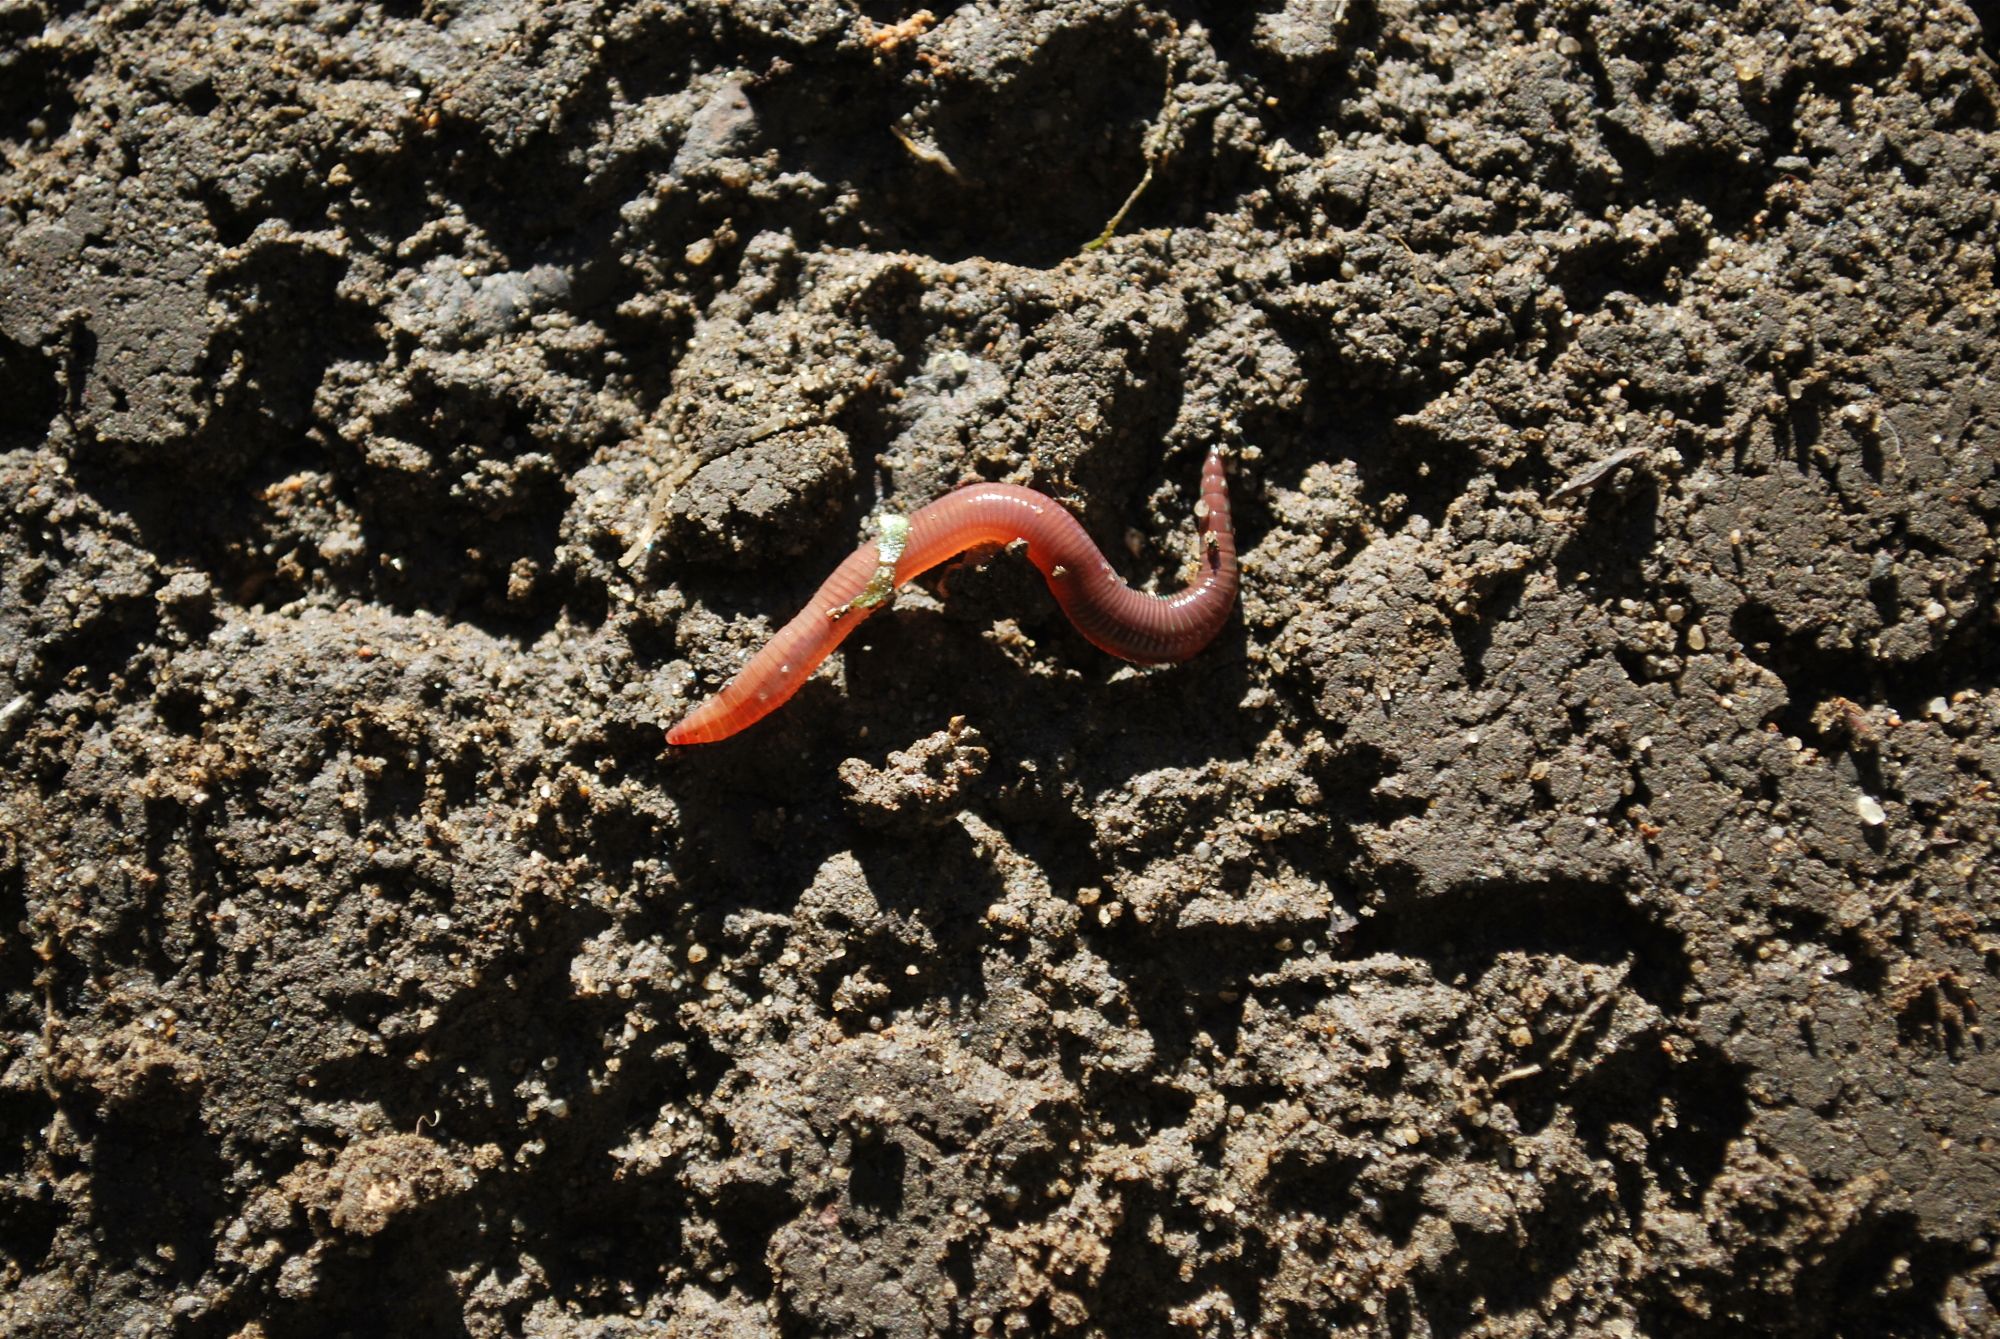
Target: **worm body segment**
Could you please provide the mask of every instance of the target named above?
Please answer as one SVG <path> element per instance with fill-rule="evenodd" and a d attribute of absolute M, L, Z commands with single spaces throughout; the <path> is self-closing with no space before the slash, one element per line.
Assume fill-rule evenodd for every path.
<path fill-rule="evenodd" d="M 1234 604 L 1240 578 L 1222 459 L 1213 450 L 1204 461 L 1197 515 L 1202 527 L 1201 575 L 1184 590 L 1165 597 L 1135 590 L 1118 575 L 1072 514 L 1056 501 L 1031 489 L 996 482 L 963 487 L 911 514 L 901 535 L 885 520 L 883 542 L 866 542 L 840 564 L 807 605 L 726 685 L 666 733 L 669 745 L 707 743 L 735 734 L 785 703 L 844 638 L 885 601 L 880 574 L 893 564 L 893 584 L 897 588 L 969 549 L 1025 541 L 1029 560 L 1041 571 L 1060 606 L 1083 637 L 1115 657 L 1146 664 L 1176 662 L 1194 656 L 1216 636 Z M 901 540 L 901 553 L 883 554 Z"/>

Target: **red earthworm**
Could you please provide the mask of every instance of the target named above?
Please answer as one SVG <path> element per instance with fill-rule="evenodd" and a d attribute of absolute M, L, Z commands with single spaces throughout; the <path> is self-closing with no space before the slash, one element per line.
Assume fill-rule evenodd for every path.
<path fill-rule="evenodd" d="M 1214 450 L 1205 459 L 1197 515 L 1203 530 L 1201 574 L 1193 584 L 1170 596 L 1153 595 L 1125 585 L 1070 511 L 1045 494 L 999 482 L 961 487 L 906 518 L 883 518 L 881 540 L 866 542 L 840 564 L 807 605 L 720 691 L 703 702 L 666 734 L 669 745 L 713 742 L 742 730 L 789 700 L 818 666 L 869 614 L 892 598 L 894 590 L 966 550 L 1026 540 L 1028 558 L 1043 574 L 1057 601 L 1083 637 L 1114 656 L 1148 665 L 1186 660 L 1208 644 L 1226 621 L 1239 589 L 1238 565 L 1222 459 Z"/>

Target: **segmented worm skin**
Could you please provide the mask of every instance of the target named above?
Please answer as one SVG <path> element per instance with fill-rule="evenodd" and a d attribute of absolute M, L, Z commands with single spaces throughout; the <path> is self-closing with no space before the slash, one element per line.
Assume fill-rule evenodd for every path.
<path fill-rule="evenodd" d="M 1234 605 L 1240 579 L 1222 459 L 1212 451 L 1204 462 L 1198 515 L 1203 531 L 1202 572 L 1194 583 L 1174 595 L 1159 596 L 1133 589 L 1122 581 L 1073 515 L 1052 498 L 1028 488 L 994 482 L 961 488 L 911 514 L 906 542 L 893 572 L 897 588 L 969 549 L 1026 540 L 1028 558 L 1042 572 L 1059 604 L 1083 637 L 1116 657 L 1150 665 L 1193 657 L 1216 636 Z M 843 561 L 807 605 L 723 689 L 699 705 L 666 734 L 669 745 L 713 742 L 742 730 L 786 702 L 822 662 L 876 607 L 855 604 L 880 566 L 879 545 L 870 540 Z"/>

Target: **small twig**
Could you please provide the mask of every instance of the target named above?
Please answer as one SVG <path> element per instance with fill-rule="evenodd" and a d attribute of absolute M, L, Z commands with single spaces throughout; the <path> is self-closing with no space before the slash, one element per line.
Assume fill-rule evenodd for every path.
<path fill-rule="evenodd" d="M 927 166 L 935 168 L 954 180 L 962 179 L 960 171 L 945 152 L 935 144 L 919 142 L 900 127 L 891 125 L 890 132 L 913 159 Z"/>
<path fill-rule="evenodd" d="M 1176 62 L 1174 48 L 1170 45 L 1168 51 L 1163 107 L 1159 119 L 1147 133 L 1143 147 L 1145 167 L 1139 181 L 1111 217 L 1097 237 L 1082 248 L 1086 252 L 1095 252 L 1106 246 L 1152 181 L 1157 167 L 1172 152 L 1172 134 L 1177 119 L 1178 105 L 1174 97 Z M 1168 20 L 1173 39 L 1179 39 L 1178 23 Z"/>
<path fill-rule="evenodd" d="M 1638 445 L 1619 450 L 1602 460 L 1590 466 L 1556 489 L 1550 499 L 1556 500 L 1587 491 L 1597 486 L 1618 468 L 1647 454 L 1647 449 Z"/>
<path fill-rule="evenodd" d="M 1574 1020 L 1561 1041 L 1547 1058 L 1550 1063 L 1560 1062 L 1564 1059 L 1581 1034 L 1584 1028 L 1612 998 L 1612 992 L 1606 991 L 1595 998 Z"/>
<path fill-rule="evenodd" d="M 620 569 L 631 569 L 648 552 L 664 525 L 668 506 L 683 484 L 704 465 L 742 448 L 783 432 L 827 425 L 832 422 L 832 414 L 797 417 L 780 414 L 765 419 L 747 429 L 715 435 L 694 451 L 686 453 L 655 489 L 642 529 L 617 562 Z"/>

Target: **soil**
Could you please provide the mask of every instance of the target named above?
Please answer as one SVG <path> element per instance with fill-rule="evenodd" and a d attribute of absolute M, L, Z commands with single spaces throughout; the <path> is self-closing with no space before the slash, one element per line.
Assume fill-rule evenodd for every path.
<path fill-rule="evenodd" d="M 32 1336 L 1665 1336 L 2000 1335 L 2000 620 L 1994 595 L 2000 510 L 2000 90 L 1993 33 L 1961 4 L 1266 0 L 1258 5 L 860 2 L 5 3 L 0 27 L 0 1331 Z M 1200 460 L 1225 450 L 1246 568 L 1241 616 L 1197 659 L 1139 671 L 1083 642 L 1018 557 L 959 567 L 870 620 L 790 706 L 731 741 L 667 752 L 660 734 L 795 611 L 883 504 L 908 509 L 973 478 L 1031 483 L 1069 502 L 1132 580 L 1171 590 L 1189 565 Z"/>

